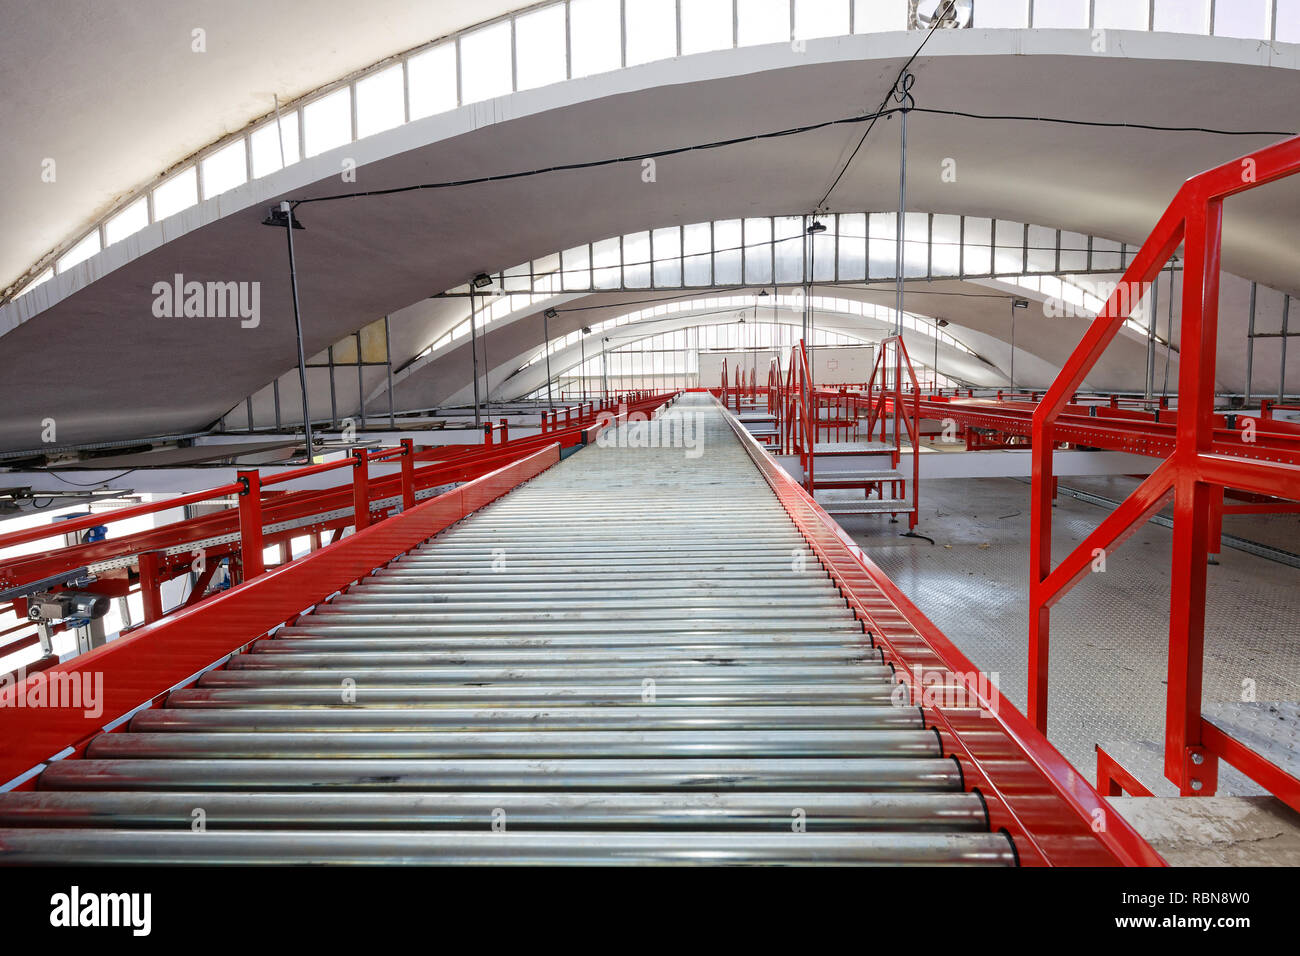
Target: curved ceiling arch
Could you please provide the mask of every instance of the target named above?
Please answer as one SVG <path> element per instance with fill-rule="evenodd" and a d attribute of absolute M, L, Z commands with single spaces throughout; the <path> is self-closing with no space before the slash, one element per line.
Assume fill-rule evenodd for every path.
<path fill-rule="evenodd" d="M 147 122 L 149 104 L 203 89 L 204 111 L 167 109 L 168 123 L 151 123 L 122 140 L 133 143 L 135 156 L 97 154 L 94 168 L 77 168 L 78 153 L 95 134 L 52 148 L 57 119 L 46 111 L 37 114 L 51 129 L 40 138 L 42 182 L 56 183 L 57 156 L 72 160 L 78 182 L 44 205 L 40 229 L 0 239 L 0 277 L 8 283 L 23 261 L 34 261 L 0 296 L 0 303 L 166 215 L 160 204 L 178 208 L 264 174 L 334 142 L 306 126 L 327 124 L 328 100 L 342 94 L 351 102 L 340 113 L 347 142 L 419 117 L 492 97 L 588 75 L 704 51 L 776 42 L 801 53 L 811 38 L 895 32 L 923 26 L 908 23 L 907 0 L 863 4 L 846 0 L 778 0 L 753 9 L 733 2 L 730 18 L 655 0 L 585 0 L 579 9 L 564 1 L 512 8 L 510 3 L 445 4 L 370 8 L 362 25 L 349 18 L 346 44 L 322 44 L 331 23 L 343 20 L 316 2 L 310 21 L 293 23 L 294 46 L 287 50 L 266 18 L 293 12 L 258 8 L 258 16 L 230 17 L 236 2 L 185 22 L 173 22 L 185 3 L 169 3 L 123 36 L 103 5 L 61 35 L 57 53 L 81 68 L 60 70 L 61 87 L 73 76 L 91 78 L 110 123 Z M 1155 0 L 1130 0 L 1126 10 L 1080 8 L 1069 0 L 1040 0 L 1017 11 L 1013 3 L 977 9 L 969 28 L 1078 28 L 1092 31 L 1092 53 L 1108 52 L 1107 31 L 1152 31 L 1269 41 L 1269 65 L 1295 67 L 1285 56 L 1273 59 L 1274 43 L 1300 40 L 1300 25 L 1279 17 L 1276 6 L 1262 17 L 1205 7 L 1199 21 L 1191 6 L 1173 19 L 1154 8 Z M 101 62 L 110 35 L 116 51 L 146 37 L 149 60 L 166 62 L 171 83 L 138 88 Z M 108 205 L 90 229 L 81 228 L 41 256 L 24 259 L 21 243 L 37 243 L 71 216 L 78 198 L 92 208 Z M 157 175 L 135 190 L 127 170 L 141 168 L 156 151 L 167 157 Z M 41 26 L 35 9 L 7 24 L 6 37 L 16 41 Z M 205 124 L 223 134 L 186 156 Z M 224 69 L 252 86 L 249 90 L 218 81 Z M 12 130 L 37 125 L 29 113 L 4 126 Z M 438 38 L 415 48 L 402 40 L 413 34 Z M 5 62 L 38 44 L 26 43 L 5 50 Z M 13 72 L 18 79 L 39 71 L 31 63 Z M 723 15 L 729 0 L 708 0 Z M 186 190 L 194 195 L 177 207 L 177 196 Z M 11 141 L 15 157 L 30 151 Z M 51 52 L 41 45 L 47 71 Z"/>
<path fill-rule="evenodd" d="M 34 356 L 0 388 L 12 415 L 0 430 L 0 448 L 36 448 L 42 417 L 57 415 L 62 439 L 92 441 L 201 429 L 289 365 L 295 352 L 281 233 L 259 226 L 269 200 L 336 194 L 337 149 L 241 187 L 147 228 L 0 310 L 0 327 L 17 354 Z M 641 183 L 639 163 L 548 174 L 545 178 L 299 207 L 307 230 L 295 234 L 309 354 L 368 322 L 463 281 L 470 275 L 634 226 L 775 213 L 814 203 L 859 134 L 836 127 L 737 148 L 692 152 L 660 162 L 655 184 Z M 594 156 L 632 155 L 671 143 L 687 145 L 851 114 L 882 97 L 914 36 L 888 34 L 812 41 L 794 64 L 788 47 L 756 47 L 681 58 L 508 96 L 378 134 L 349 147 L 367 189 L 517 170 L 522 156 L 536 169 Z M 1048 223 L 1137 244 L 1183 178 L 1269 139 L 978 121 L 914 114 L 909 129 L 910 207 Z M 1159 34 L 1126 35 L 1124 55 L 1081 55 L 1087 31 L 947 31 L 915 65 L 918 99 L 946 109 L 1038 115 L 1078 114 L 1078 89 L 1089 89 L 1089 114 L 1174 125 L 1233 125 L 1245 89 L 1264 114 L 1298 127 L 1295 97 L 1262 79 L 1261 66 L 1191 61 L 1181 44 Z M 1293 279 L 1298 222 L 1285 211 L 1294 196 L 1274 185 L 1263 201 L 1229 208 L 1225 263 L 1280 288 Z M 149 313 L 156 281 L 178 275 L 261 283 L 262 320 L 256 329 L 236 330 L 229 323 L 161 322 Z M 840 208 L 883 208 L 896 196 L 896 149 L 889 136 L 869 144 L 835 194 Z M 100 369 L 95 402 L 74 393 L 51 397 L 38 386 L 70 363 Z M 940 163 L 957 153 L 957 182 L 939 181 Z M 1205 47 L 1234 46 L 1234 56 L 1249 56 L 1236 40 L 1213 39 Z M 1188 86 L 1204 90 L 1193 105 L 1182 93 Z M 198 374 L 216 365 L 221 377 Z"/>
<path fill-rule="evenodd" d="M 611 352 L 666 332 L 708 325 L 736 324 L 736 307 L 714 310 L 702 305 L 699 309 L 668 316 L 649 318 L 619 326 L 609 337 L 618 347 L 603 346 Z M 842 306 L 820 306 L 817 311 L 816 332 L 837 333 L 864 343 L 873 343 L 892 332 L 892 323 L 885 319 L 854 313 L 843 308 L 850 302 L 842 300 Z M 941 342 L 939 352 L 943 374 L 983 387 L 1006 384 L 1000 371 L 969 352 Z M 495 401 L 511 401 L 530 395 L 546 385 L 546 362 L 529 362 L 495 386 L 491 399 Z M 594 329 L 592 334 L 551 352 L 550 375 L 556 379 L 601 352 L 604 335 Z M 933 335 L 907 327 L 902 333 L 918 369 L 932 367 L 935 341 Z M 779 324 L 799 329 L 802 319 L 800 311 L 790 304 L 781 304 L 774 310 L 765 304 L 750 321 Z M 449 397 L 448 404 L 458 406 L 473 397 L 463 388 Z"/>

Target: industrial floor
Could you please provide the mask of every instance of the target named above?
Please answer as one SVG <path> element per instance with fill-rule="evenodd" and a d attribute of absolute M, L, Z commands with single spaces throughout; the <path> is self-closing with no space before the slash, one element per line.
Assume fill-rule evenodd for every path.
<path fill-rule="evenodd" d="M 996 673 L 1003 692 L 1019 707 L 1025 706 L 1029 529 L 1029 484 L 1015 479 L 934 480 L 922 483 L 919 531 L 936 542 L 898 536 L 907 527 L 880 516 L 842 517 L 840 523 L 900 587 L 980 668 Z M 1091 574 L 1054 608 L 1052 620 L 1050 739 L 1076 767 L 1093 776 L 1096 743 L 1163 741 L 1171 530 L 1150 523 L 1107 557 L 1106 572 Z M 1300 604 L 1297 600 L 1300 570 L 1227 547 L 1210 570 L 1204 692 L 1206 702 L 1242 700 L 1243 681 L 1254 681 L 1258 701 L 1300 700 Z M 1103 520 L 1108 510 L 1061 494 L 1055 510 L 1054 551 L 1057 560 Z M 1225 531 L 1300 552 L 1300 521 L 1293 515 L 1225 519 Z M 1079 479 L 1069 482 L 1097 494 L 1120 499 L 1132 479 Z M 1247 782 L 1237 792 L 1260 792 Z"/>

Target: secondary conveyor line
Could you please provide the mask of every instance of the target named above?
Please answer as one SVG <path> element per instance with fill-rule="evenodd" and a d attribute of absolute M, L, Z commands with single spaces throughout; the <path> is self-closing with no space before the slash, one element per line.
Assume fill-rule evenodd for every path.
<path fill-rule="evenodd" d="M 88 746 L 83 758 L 52 762 L 30 791 L 0 794 L 0 861 L 7 863 L 218 863 L 385 862 L 1014 864 L 1017 854 L 1006 834 L 990 832 L 984 800 L 963 790 L 963 773 L 919 708 L 892 702 L 893 675 L 710 397 L 688 394 L 656 421 L 623 426 L 240 654 Z"/>

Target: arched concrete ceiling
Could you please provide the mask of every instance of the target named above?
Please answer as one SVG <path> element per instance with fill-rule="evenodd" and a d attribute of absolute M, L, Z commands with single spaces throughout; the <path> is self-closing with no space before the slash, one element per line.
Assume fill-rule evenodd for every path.
<path fill-rule="evenodd" d="M 309 3 L 255 0 L 43 0 L 6 4 L 0 38 L 0 129 L 5 130 L 5 148 L 0 153 L 0 175 L 10 187 L 0 197 L 0 222 L 25 224 L 25 228 L 0 230 L 0 289 L 6 286 L 40 256 L 107 209 L 121 197 L 218 138 L 272 112 L 276 94 L 282 104 L 387 57 L 521 6 L 518 0 L 366 0 L 313 0 Z M 54 158 L 57 177 L 53 184 L 42 182 L 42 162 Z M 194 30 L 203 30 L 204 52 L 194 52 Z"/>
<path fill-rule="evenodd" d="M 282 232 L 260 226 L 269 199 L 332 195 L 349 188 L 335 178 L 343 156 L 360 163 L 358 187 L 373 189 L 488 175 L 694 144 L 854 115 L 877 104 L 915 41 L 904 33 L 810 41 L 803 55 L 785 46 L 751 48 L 683 58 L 508 96 L 402 127 L 295 165 L 148 228 L 0 310 L 5 343 L 25 361 L 12 367 L 0 391 L 10 414 L 0 428 L 0 448 L 34 447 L 44 416 L 57 417 L 60 441 L 103 440 L 201 428 L 293 364 L 295 350 Z M 316 352 L 358 327 L 485 270 L 502 268 L 569 246 L 639 228 L 811 208 L 862 131 L 852 126 L 660 159 L 656 183 L 643 184 L 637 162 L 473 186 L 300 206 L 306 230 L 295 233 L 308 353 Z M 948 31 L 936 36 L 915 68 L 917 104 L 929 108 L 1193 126 L 1300 129 L 1299 73 L 1260 66 L 1258 43 L 1126 33 L 1121 56 L 1091 56 L 1087 31 Z M 910 122 L 910 208 L 1030 221 L 1139 243 L 1186 176 L 1275 139 L 963 119 L 914 112 Z M 1289 180 L 1233 200 L 1227 219 L 1224 261 L 1235 272 L 1294 292 L 1300 181 Z M 255 330 L 224 319 L 163 320 L 152 317 L 153 284 L 180 272 L 189 280 L 260 281 L 262 321 Z M 835 193 L 833 208 L 889 208 L 897 189 L 896 123 L 883 122 Z M 47 384 L 69 366 L 90 370 L 52 396 Z M 957 182 L 943 182 L 938 174 L 945 157 L 957 160 Z"/>
<path fill-rule="evenodd" d="M 625 325 L 607 331 L 610 349 L 624 347 L 647 337 L 691 327 L 735 324 L 737 309 L 703 310 L 694 314 L 677 314 Z M 939 359 L 942 372 L 983 387 L 995 387 L 1005 383 L 998 369 L 950 345 L 939 343 Z M 842 333 L 867 340 L 877 340 L 893 331 L 885 321 L 867 317 L 823 312 L 818 315 L 816 328 L 821 331 Z M 500 381 L 492 393 L 493 401 L 511 401 L 546 386 L 546 366 L 539 361 Z M 603 334 L 593 334 L 552 354 L 550 368 L 553 380 L 581 364 L 583 359 L 600 355 Z M 934 338 L 906 329 L 904 336 L 919 377 L 934 361 Z M 781 307 L 776 314 L 776 322 L 796 327 L 801 324 L 801 313 Z M 462 388 L 449 397 L 449 405 L 473 400 L 469 389 Z M 757 321 L 772 321 L 772 310 L 762 308 Z M 717 382 L 702 382 L 713 387 Z M 783 354 L 783 368 L 788 358 Z"/>
<path fill-rule="evenodd" d="M 999 283 L 995 287 L 972 281 L 940 280 L 908 284 L 905 309 L 916 314 L 946 318 L 951 324 L 944 330 L 974 350 L 984 362 L 961 353 L 961 368 L 952 365 L 941 351 L 941 370 L 980 386 L 1007 385 L 1010 362 L 1009 316 L 1012 297 L 1033 299 L 1033 308 L 1017 313 L 1017 383 L 1030 387 L 1046 387 L 1090 322 L 1081 316 L 1046 317 L 1040 295 Z M 480 363 L 482 385 L 491 382 L 493 399 L 512 400 L 545 385 L 545 373 L 518 379 L 510 377 L 545 343 L 540 305 L 535 311 L 517 313 L 492 325 L 479 339 L 481 364 L 485 347 L 492 369 L 490 378 Z M 394 376 L 394 406 L 398 409 L 423 409 L 472 401 L 471 341 L 466 335 Z M 647 295 L 644 291 L 570 296 L 554 303 L 560 312 L 547 323 L 552 340 L 663 301 L 682 300 L 681 294 Z M 1126 328 L 1103 357 L 1084 386 L 1104 390 L 1141 389 L 1146 377 L 1146 339 Z M 895 301 L 893 287 L 815 286 L 813 295 L 892 307 Z M 817 319 L 816 327 L 880 337 L 885 326 L 871 319 L 847 314 L 827 314 Z M 648 334 L 669 329 L 662 323 L 679 318 L 676 314 L 617 327 L 617 335 L 627 335 L 644 325 Z M 684 320 L 671 328 L 730 321 L 749 307 L 729 307 L 725 319 Z M 750 290 L 726 290 L 722 296 L 747 295 L 759 303 L 758 322 L 770 316 L 770 308 Z M 371 408 L 387 408 L 387 386 L 379 387 L 367 399 Z M 926 344 L 914 361 L 928 364 L 933 338 L 917 334 L 917 341 Z M 461 319 L 450 303 L 442 309 L 447 327 Z M 586 338 L 588 356 L 600 348 L 600 332 Z M 554 360 L 551 374 L 559 376 L 561 369 Z M 718 311 L 705 305 L 691 312 Z"/>

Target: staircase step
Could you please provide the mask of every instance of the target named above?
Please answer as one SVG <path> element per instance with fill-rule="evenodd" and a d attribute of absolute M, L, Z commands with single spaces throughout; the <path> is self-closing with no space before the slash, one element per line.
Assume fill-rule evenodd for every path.
<path fill-rule="evenodd" d="M 863 484 L 881 482 L 903 481 L 907 480 L 903 474 L 896 470 L 868 470 L 850 469 L 840 470 L 827 469 L 819 471 L 814 470 L 814 484 L 818 487 L 854 482 Z"/>
<path fill-rule="evenodd" d="M 896 450 L 894 445 L 885 442 L 871 441 L 832 442 L 817 441 L 814 446 L 814 452 L 816 456 L 852 455 L 874 455 L 892 453 Z"/>
<path fill-rule="evenodd" d="M 896 499 L 864 498 L 859 492 L 849 491 L 816 491 L 814 497 L 817 503 L 830 515 L 865 514 L 905 514 L 913 511 L 911 501 L 907 499 Z"/>

